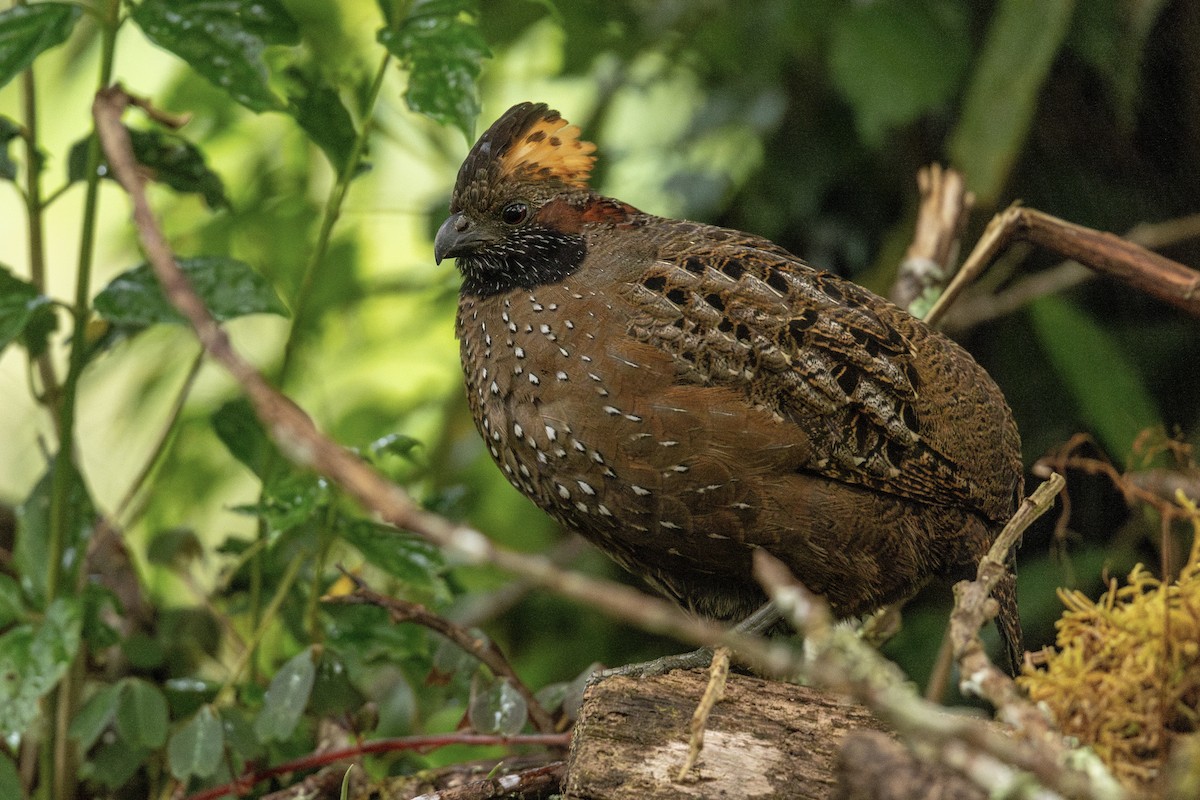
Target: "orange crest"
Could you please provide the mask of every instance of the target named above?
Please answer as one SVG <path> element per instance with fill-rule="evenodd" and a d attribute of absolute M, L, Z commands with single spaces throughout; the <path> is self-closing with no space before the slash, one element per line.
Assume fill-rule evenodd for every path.
<path fill-rule="evenodd" d="M 580 128 L 567 122 L 556 112 L 550 111 L 535 121 L 520 136 L 517 142 L 508 148 L 499 158 L 501 174 L 506 177 L 528 176 L 533 178 L 556 179 L 570 186 L 585 187 L 595 158 L 592 154 L 596 148 L 594 144 L 580 139 Z"/>

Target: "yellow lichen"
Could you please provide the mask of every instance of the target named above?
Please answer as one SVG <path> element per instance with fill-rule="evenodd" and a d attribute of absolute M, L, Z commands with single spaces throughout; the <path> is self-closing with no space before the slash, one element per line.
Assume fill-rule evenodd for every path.
<path fill-rule="evenodd" d="M 1190 515 L 1194 529 L 1193 544 L 1187 562 L 1174 582 L 1166 585 L 1138 564 L 1121 587 L 1115 579 L 1096 603 L 1078 591 L 1058 590 L 1066 609 L 1057 624 L 1056 648 L 1046 650 L 1035 659 L 1042 666 L 1027 666 L 1018 680 L 1031 699 L 1048 707 L 1063 733 L 1093 748 L 1118 779 L 1134 790 L 1146 788 L 1155 780 L 1177 737 L 1200 730 L 1200 519 L 1194 504 L 1179 500 Z"/>

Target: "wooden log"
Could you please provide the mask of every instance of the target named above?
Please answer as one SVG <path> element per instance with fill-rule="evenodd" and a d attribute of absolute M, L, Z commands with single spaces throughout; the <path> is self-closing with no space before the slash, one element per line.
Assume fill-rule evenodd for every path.
<path fill-rule="evenodd" d="M 743 675 L 730 675 L 723 702 L 717 704 L 708 722 L 704 748 L 697 767 L 683 783 L 673 780 L 687 755 L 690 719 L 708 681 L 707 670 L 678 671 L 647 679 L 612 677 L 589 686 L 573 736 L 564 795 L 572 800 L 673 800 L 677 798 L 799 798 L 823 800 L 832 796 L 836 781 L 834 766 L 844 737 L 855 730 L 883 730 L 882 725 L 863 707 L 838 697 L 804 687 L 767 681 Z"/>

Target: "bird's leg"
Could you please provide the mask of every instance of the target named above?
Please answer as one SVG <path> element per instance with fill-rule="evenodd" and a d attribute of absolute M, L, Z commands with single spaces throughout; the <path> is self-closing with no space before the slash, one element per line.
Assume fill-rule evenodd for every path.
<path fill-rule="evenodd" d="M 714 650 L 708 646 L 691 652 L 666 656 L 652 660 L 599 671 L 593 674 L 592 681 L 598 681 L 617 676 L 634 677 L 651 677 L 664 674 L 677 669 L 693 669 L 710 666 Z M 768 602 L 757 609 L 732 628 L 733 632 L 749 634 L 762 634 L 772 629 L 782 618 L 773 603 Z"/>
<path fill-rule="evenodd" d="M 873 647 L 878 649 L 896 635 L 902 627 L 902 609 L 908 598 L 890 604 L 867 616 L 863 621 L 860 631 L 861 637 Z"/>

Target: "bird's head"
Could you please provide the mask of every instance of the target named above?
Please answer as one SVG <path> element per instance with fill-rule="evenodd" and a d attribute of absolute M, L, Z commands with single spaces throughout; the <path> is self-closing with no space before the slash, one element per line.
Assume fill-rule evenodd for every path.
<path fill-rule="evenodd" d="M 463 293 L 485 296 L 520 287 L 531 288 L 566 277 L 578 267 L 587 251 L 581 231 L 590 203 L 596 199 L 587 184 L 596 146 L 579 138 L 580 130 L 544 104 L 522 103 L 509 109 L 480 137 L 459 170 L 448 217 L 437 232 L 434 248 L 435 260 L 454 257 L 464 278 Z"/>

